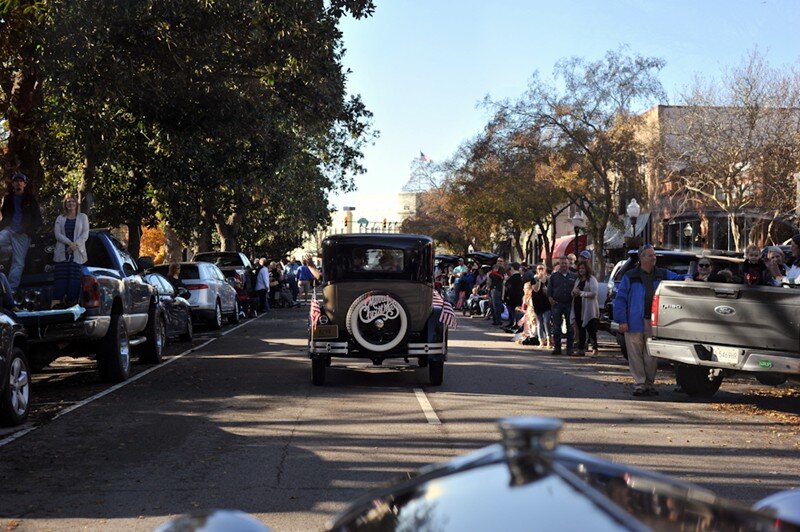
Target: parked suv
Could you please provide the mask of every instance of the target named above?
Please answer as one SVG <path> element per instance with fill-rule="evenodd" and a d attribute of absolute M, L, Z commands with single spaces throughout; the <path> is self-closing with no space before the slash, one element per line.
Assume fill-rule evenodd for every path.
<path fill-rule="evenodd" d="M 193 319 L 208 322 L 215 329 L 220 329 L 226 316 L 230 323 L 239 323 L 239 306 L 235 289 L 229 284 L 222 272 L 216 265 L 206 262 L 182 262 L 180 266 L 180 272 L 179 276 L 186 286 L 190 293 L 189 301 Z M 167 277 L 169 266 L 165 264 L 154 267 L 150 271 Z"/>
<path fill-rule="evenodd" d="M 233 278 L 240 282 L 244 290 L 249 294 L 253 293 L 255 288 L 255 278 L 254 269 L 249 259 L 242 252 L 237 252 L 216 251 L 214 252 L 203 252 L 195 254 L 193 258 L 194 262 L 207 262 L 215 264 L 222 272 L 226 278 Z"/>

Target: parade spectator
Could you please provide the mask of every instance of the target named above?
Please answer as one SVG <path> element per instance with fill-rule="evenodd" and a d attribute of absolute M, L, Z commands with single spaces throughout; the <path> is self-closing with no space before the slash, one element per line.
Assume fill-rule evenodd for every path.
<path fill-rule="evenodd" d="M 599 321 L 599 305 L 597 297 L 599 286 L 593 273 L 590 261 L 586 260 L 578 263 L 578 276 L 572 293 L 575 319 L 578 330 L 578 346 L 573 355 L 583 356 L 591 343 L 594 355 L 598 352 L 597 332 Z"/>
<path fill-rule="evenodd" d="M 521 316 L 518 315 L 518 307 L 522 306 L 523 298 L 523 284 L 521 275 L 519 271 L 519 263 L 514 262 L 509 265 L 508 276 L 505 282 L 505 287 L 504 302 L 508 308 L 509 322 L 507 326 L 508 332 L 518 332 L 517 323 Z"/>
<path fill-rule="evenodd" d="M 504 259 L 498 259 L 489 274 L 488 283 L 489 283 L 492 314 L 492 324 L 495 326 L 502 326 L 502 321 L 501 317 L 503 310 L 503 286 L 505 278 L 505 263 Z"/>
<path fill-rule="evenodd" d="M 778 246 L 769 247 L 767 265 L 771 275 L 771 284 L 778 286 L 786 284 L 792 285 L 800 283 L 800 233 L 792 236 L 791 243 L 792 263 L 787 266 L 785 263 L 785 256 Z"/>
<path fill-rule="evenodd" d="M 479 269 L 478 265 L 474 263 L 468 267 L 467 273 L 462 276 L 458 285 L 458 297 L 455 309 L 460 310 L 464 308 L 466 297 L 472 290 L 477 278 L 478 269 Z"/>
<path fill-rule="evenodd" d="M 293 300 L 299 300 L 299 286 L 297 277 L 297 273 L 301 267 L 301 262 L 292 258 L 287 258 L 284 268 L 286 279 L 291 289 Z"/>
<path fill-rule="evenodd" d="M 644 245 L 638 251 L 640 265 L 623 275 L 613 306 L 614 319 L 619 325 L 619 332 L 624 334 L 630 371 L 634 380 L 633 396 L 658 395 L 654 382 L 657 369 L 657 361 L 646 352 L 645 345 L 646 340 L 651 334 L 651 315 L 652 301 L 657 288 L 662 280 L 678 280 L 684 277 L 670 270 L 656 267 L 656 255 L 652 245 Z"/>
<path fill-rule="evenodd" d="M 488 293 L 488 275 L 491 268 L 489 267 L 483 266 L 478 268 L 475 281 L 474 287 L 478 289 L 479 294 Z"/>
<path fill-rule="evenodd" d="M 312 295 L 312 284 L 315 278 L 314 274 L 309 266 L 309 259 L 304 259 L 296 275 L 299 288 L 299 294 L 302 298 L 303 302 L 308 303 Z"/>
<path fill-rule="evenodd" d="M 713 272 L 712 267 L 712 263 L 710 259 L 706 257 L 701 257 L 698 262 L 697 265 L 698 270 L 697 271 L 692 278 L 695 281 L 701 281 L 708 282 Z"/>
<path fill-rule="evenodd" d="M 258 312 L 263 313 L 269 310 L 268 295 L 271 281 L 270 276 L 270 271 L 267 266 L 265 257 L 258 260 L 259 266 L 257 272 L 255 288 L 256 294 L 258 298 Z"/>
<path fill-rule="evenodd" d="M 27 189 L 28 179 L 26 175 L 21 172 L 15 172 L 12 177 L 11 190 L 4 198 L 0 212 L 3 216 L 0 220 L 0 251 L 11 253 L 12 260 L 8 278 L 12 290 L 16 290 L 19 286 L 24 267 L 26 255 L 31 241 L 30 236 L 43 224 L 39 205 L 32 193 Z"/>
<path fill-rule="evenodd" d="M 553 326 L 554 348 L 551 354 L 556 355 L 562 354 L 561 343 L 563 324 L 566 324 L 566 355 L 572 355 L 574 335 L 571 319 L 572 307 L 572 292 L 577 276 L 569 270 L 569 257 L 563 256 L 558 259 L 558 269 L 549 278 L 547 286 L 547 292 L 551 306 L 551 313 Z"/>
<path fill-rule="evenodd" d="M 54 232 L 56 242 L 53 259 L 55 264 L 53 291 L 51 297 L 53 307 L 61 306 L 70 307 L 78 302 L 80 295 L 83 271 L 82 266 L 87 260 L 86 244 L 89 234 L 89 224 L 88 217 L 80 211 L 78 202 L 74 195 L 68 194 L 64 198 L 62 204 L 62 213 L 55 219 Z"/>
<path fill-rule="evenodd" d="M 577 273 L 577 258 L 575 254 L 571 253 L 567 255 L 567 256 L 569 263 L 569 268 L 568 266 L 569 271 L 573 273 Z"/>
<path fill-rule="evenodd" d="M 536 275 L 532 287 L 532 302 L 536 316 L 537 328 L 537 335 L 539 339 L 541 347 L 552 347 L 553 343 L 553 339 L 551 321 L 551 305 L 547 293 L 547 288 L 548 278 L 546 266 L 543 263 L 536 266 Z"/>
<path fill-rule="evenodd" d="M 176 293 L 179 288 L 187 289 L 180 277 L 181 265 L 178 263 L 171 263 L 168 268 L 167 280 L 172 286 Z"/>

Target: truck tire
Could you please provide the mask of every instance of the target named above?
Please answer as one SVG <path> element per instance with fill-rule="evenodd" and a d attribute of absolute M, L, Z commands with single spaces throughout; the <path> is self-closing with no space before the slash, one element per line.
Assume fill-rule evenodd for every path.
<path fill-rule="evenodd" d="M 759 383 L 770 386 L 777 386 L 782 384 L 786 382 L 788 378 L 786 374 L 772 373 L 756 373 L 755 376 Z"/>
<path fill-rule="evenodd" d="M 223 325 L 223 317 L 222 312 L 221 305 L 219 300 L 216 300 L 215 308 L 211 323 L 211 328 L 215 330 L 221 329 Z"/>
<path fill-rule="evenodd" d="M 163 358 L 163 350 L 166 343 L 166 326 L 162 314 L 158 312 L 157 307 L 152 306 L 148 314 L 148 322 L 144 332 L 146 337 L 146 342 L 142 345 L 139 360 L 149 363 L 158 364 L 162 362 Z"/>
<path fill-rule="evenodd" d="M 31 397 L 31 387 L 29 366 L 24 352 L 18 347 L 14 347 L 8 360 L 8 376 L 5 383 L 6 387 L 0 398 L 0 424 L 5 426 L 18 425 L 25 421 L 29 413 Z"/>
<path fill-rule="evenodd" d="M 317 358 L 312 360 L 312 384 L 316 386 L 320 386 L 324 385 L 325 381 L 326 367 L 326 360 L 324 359 Z"/>
<path fill-rule="evenodd" d="M 99 341 L 99 346 L 97 357 L 98 369 L 102 378 L 107 381 L 121 382 L 130 377 L 130 347 L 125 323 L 120 314 L 112 314 L 109 329 L 104 338 Z"/>
<path fill-rule="evenodd" d="M 444 362 L 442 361 L 429 361 L 428 365 L 429 371 L 429 376 L 430 384 L 434 386 L 438 386 L 442 384 L 443 380 Z"/>
<path fill-rule="evenodd" d="M 722 373 L 712 375 L 712 368 L 701 366 L 691 366 L 683 364 L 675 364 L 675 375 L 677 384 L 681 387 L 684 392 L 693 397 L 710 397 L 714 395 L 720 387 L 723 379 Z"/>
<path fill-rule="evenodd" d="M 239 305 L 238 301 L 234 301 L 234 307 L 233 312 L 228 318 L 228 322 L 233 325 L 238 324 L 240 320 L 239 315 L 240 310 L 239 309 Z"/>

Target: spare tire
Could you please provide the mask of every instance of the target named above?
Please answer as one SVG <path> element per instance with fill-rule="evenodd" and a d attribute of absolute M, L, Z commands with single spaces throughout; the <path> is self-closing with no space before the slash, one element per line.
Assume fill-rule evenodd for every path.
<path fill-rule="evenodd" d="M 396 347 L 405 341 L 409 327 L 409 315 L 400 299 L 388 292 L 382 291 L 370 291 L 356 298 L 348 310 L 346 317 L 346 328 L 357 344 L 366 350 L 374 352 L 387 352 Z"/>

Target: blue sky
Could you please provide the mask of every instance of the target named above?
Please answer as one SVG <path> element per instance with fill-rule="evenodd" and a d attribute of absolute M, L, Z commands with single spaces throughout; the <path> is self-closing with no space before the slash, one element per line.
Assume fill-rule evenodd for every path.
<path fill-rule="evenodd" d="M 345 66 L 352 70 L 348 84 L 349 93 L 360 94 L 374 115 L 374 125 L 381 137 L 365 150 L 366 175 L 356 176 L 357 193 L 332 198 L 332 206 L 364 204 L 369 194 L 398 192 L 408 179 L 411 163 L 421 150 L 435 161 L 449 158 L 461 143 L 477 134 L 489 119 L 486 111 L 476 106 L 487 94 L 493 99 L 521 96 L 532 74 L 538 70 L 548 79 L 557 60 L 575 55 L 593 60 L 624 43 L 634 52 L 667 60 L 660 78 L 671 100 L 698 74 L 717 77 L 723 68 L 737 65 L 748 52 L 757 47 L 774 66 L 800 64 L 800 1 L 794 0 L 651 0 L 566 0 L 562 1 L 484 0 L 376 0 L 375 16 L 361 21 L 345 20 L 341 26 L 346 47 Z"/>

